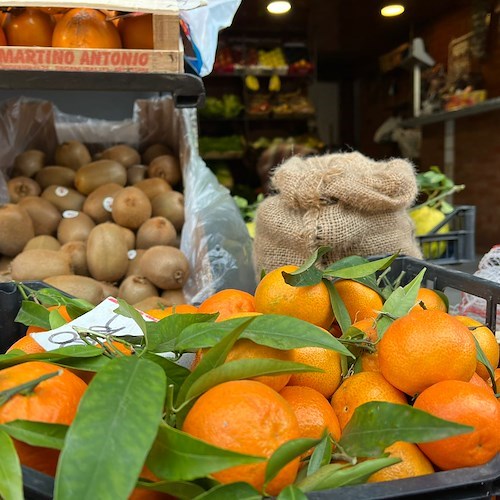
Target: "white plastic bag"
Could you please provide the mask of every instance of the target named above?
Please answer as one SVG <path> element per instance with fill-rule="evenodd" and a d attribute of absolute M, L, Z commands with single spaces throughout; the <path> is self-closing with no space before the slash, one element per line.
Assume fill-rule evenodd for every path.
<path fill-rule="evenodd" d="M 180 12 L 181 20 L 185 23 L 184 30 L 186 37 L 191 43 L 194 54 L 193 56 L 185 56 L 187 62 L 191 65 L 198 75 L 205 76 L 211 72 L 214 64 L 216 51 L 218 42 L 218 35 L 219 31 L 230 26 L 237 10 L 241 3 L 241 0 L 207 0 L 207 5 L 193 10 L 183 11 Z"/>

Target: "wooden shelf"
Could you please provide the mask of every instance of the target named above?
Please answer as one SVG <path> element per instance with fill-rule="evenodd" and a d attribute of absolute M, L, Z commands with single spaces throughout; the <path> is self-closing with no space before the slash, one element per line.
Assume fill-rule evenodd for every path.
<path fill-rule="evenodd" d="M 435 123 L 440 123 L 480 114 L 500 109 L 500 97 L 492 98 L 478 104 L 453 111 L 444 111 L 428 115 L 424 115 L 417 117 L 404 120 L 401 125 L 404 127 L 417 127 Z"/>

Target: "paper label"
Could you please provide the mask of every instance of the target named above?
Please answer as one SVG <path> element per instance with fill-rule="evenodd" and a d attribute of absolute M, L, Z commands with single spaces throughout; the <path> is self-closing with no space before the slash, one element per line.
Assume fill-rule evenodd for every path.
<path fill-rule="evenodd" d="M 103 199 L 102 203 L 103 209 L 110 213 L 112 212 L 112 207 L 114 198 L 112 197 L 107 197 Z"/>
<path fill-rule="evenodd" d="M 62 214 L 63 218 L 69 219 L 73 218 L 76 218 L 79 214 L 79 212 L 74 210 L 65 210 Z"/>
<path fill-rule="evenodd" d="M 57 186 L 55 190 L 55 195 L 59 197 L 66 197 L 69 192 L 69 190 L 65 187 L 61 186 Z"/>
<path fill-rule="evenodd" d="M 137 255 L 137 251 L 134 249 L 130 249 L 132 250 L 129 250 L 127 255 L 129 260 L 133 260 L 135 259 Z"/>
<path fill-rule="evenodd" d="M 124 335 L 143 336 L 142 331 L 134 320 L 113 312 L 119 305 L 117 300 L 112 297 L 108 297 L 89 312 L 77 318 L 58 328 L 49 331 L 31 334 L 32 338 L 47 351 L 50 351 L 62 347 L 76 345 L 86 345 L 73 328 L 74 326 L 84 328 L 100 334 L 120 336 Z M 139 311 L 143 318 L 147 321 L 157 322 L 157 319 L 141 311 Z"/>

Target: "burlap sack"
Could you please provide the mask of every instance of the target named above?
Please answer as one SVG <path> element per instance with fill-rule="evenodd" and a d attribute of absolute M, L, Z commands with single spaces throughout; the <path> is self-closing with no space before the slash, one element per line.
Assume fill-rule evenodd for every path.
<path fill-rule="evenodd" d="M 370 256 L 392 253 L 399 251 L 403 254 L 420 258 L 421 252 L 414 236 L 414 226 L 406 211 L 413 203 L 418 193 L 413 165 L 404 159 L 393 159 L 386 161 L 375 161 L 357 152 L 350 152 L 306 158 L 291 158 L 276 170 L 272 178 L 272 185 L 277 194 L 267 197 L 258 208 L 256 216 L 256 232 L 254 246 L 254 255 L 257 273 L 268 271 L 287 264 L 301 265 L 319 246 L 326 245 L 334 248 L 324 258 L 321 264 L 325 265 L 350 255 Z"/>

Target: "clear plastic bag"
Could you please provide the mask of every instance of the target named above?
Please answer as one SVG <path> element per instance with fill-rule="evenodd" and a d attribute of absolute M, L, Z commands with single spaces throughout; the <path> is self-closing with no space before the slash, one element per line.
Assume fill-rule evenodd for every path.
<path fill-rule="evenodd" d="M 186 60 L 200 76 L 206 76 L 211 72 L 214 64 L 216 51 L 218 42 L 218 34 L 220 30 L 229 27 L 237 10 L 241 3 L 241 0 L 207 0 L 207 5 L 193 10 L 185 10 L 180 13 L 181 20 L 185 23 L 184 27 L 184 34 L 191 45 L 193 50 L 193 56 L 186 56 Z"/>
<path fill-rule="evenodd" d="M 500 283 L 500 245 L 494 245 L 481 259 L 478 265 L 478 269 L 473 275 L 492 281 L 496 283 Z M 453 312 L 457 314 L 470 316 L 478 321 L 483 322 L 486 316 L 486 301 L 480 297 L 463 292 L 461 295 L 461 300 L 459 304 L 453 308 Z M 497 337 L 500 343 L 500 305 L 496 310 Z"/>
<path fill-rule="evenodd" d="M 182 168 L 185 203 L 185 222 L 181 235 L 181 249 L 190 261 L 191 275 L 184 288 L 184 293 L 188 301 L 197 304 L 218 290 L 232 287 L 253 292 L 256 285 L 252 257 L 252 242 L 240 213 L 228 190 L 219 184 L 216 178 L 200 157 L 198 153 L 197 122 L 196 111 L 188 109 L 176 109 L 170 97 L 136 100 L 132 119 L 121 122 L 110 122 L 60 113 L 50 102 L 23 98 L 9 101 L 3 104 L 0 122 L 0 171 L 7 179 L 10 174 L 16 155 L 29 148 L 42 149 L 52 160 L 56 145 L 63 140 L 76 139 L 101 149 L 112 144 L 127 142 L 141 150 L 156 142 L 166 143 L 178 154 Z M 5 180 L 0 175 L 0 194 L 2 203 L 9 202 Z M 94 143 L 100 138 L 99 144 Z"/>

